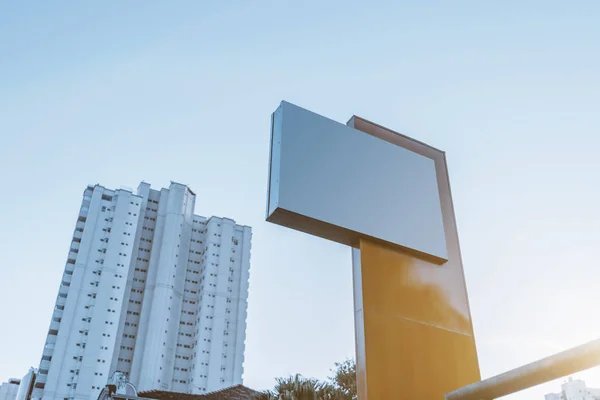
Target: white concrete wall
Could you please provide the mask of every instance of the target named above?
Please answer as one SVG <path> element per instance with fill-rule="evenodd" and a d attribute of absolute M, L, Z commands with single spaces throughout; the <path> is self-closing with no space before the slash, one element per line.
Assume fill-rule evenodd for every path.
<path fill-rule="evenodd" d="M 86 190 L 68 257 L 48 335 L 46 346 L 53 345 L 44 353 L 35 383 L 34 398 L 53 399 L 87 399 L 96 397 L 108 379 L 113 354 L 120 342 L 117 334 L 123 303 L 140 212 L 142 198 L 124 190 L 112 191 L 96 185 L 92 190 Z"/>
<path fill-rule="evenodd" d="M 19 387 L 19 380 L 9 380 L 9 382 L 5 382 L 0 385 L 0 400 L 16 400 L 17 394 Z"/>
<path fill-rule="evenodd" d="M 25 376 L 21 379 L 18 390 L 15 400 L 28 400 L 33 387 L 37 370 L 31 367 Z"/>

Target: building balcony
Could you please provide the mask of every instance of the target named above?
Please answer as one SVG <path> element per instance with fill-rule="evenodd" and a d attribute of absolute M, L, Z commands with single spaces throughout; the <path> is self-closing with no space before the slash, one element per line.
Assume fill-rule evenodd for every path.
<path fill-rule="evenodd" d="M 60 323 L 55 321 L 52 321 L 50 325 L 50 329 L 59 330 L 60 326 Z"/>
<path fill-rule="evenodd" d="M 54 349 L 55 345 L 50 343 L 47 343 L 44 347 L 43 351 L 43 355 L 48 356 L 52 356 L 53 354 Z"/>
<path fill-rule="evenodd" d="M 42 370 L 48 370 L 50 365 L 51 361 L 46 360 L 42 360 L 40 363 L 40 365 L 39 369 Z"/>

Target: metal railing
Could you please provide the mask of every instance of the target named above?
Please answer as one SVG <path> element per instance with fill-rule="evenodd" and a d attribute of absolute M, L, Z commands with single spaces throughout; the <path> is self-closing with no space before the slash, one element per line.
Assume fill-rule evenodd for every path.
<path fill-rule="evenodd" d="M 504 396 L 571 374 L 596 366 L 600 364 L 600 338 L 592 341 L 504 373 L 469 385 L 446 394 L 446 400 L 492 400 Z"/>

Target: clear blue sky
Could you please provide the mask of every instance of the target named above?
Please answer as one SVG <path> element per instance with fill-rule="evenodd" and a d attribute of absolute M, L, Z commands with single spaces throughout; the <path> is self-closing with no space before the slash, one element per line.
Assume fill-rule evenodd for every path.
<path fill-rule="evenodd" d="M 320 1 L 105 1 L 96 3 L 73 1 L 24 2 L 0 0 L 0 299 L 3 327 L 0 331 L 0 379 L 23 375 L 40 357 L 82 193 L 87 184 L 100 183 L 108 187 L 135 186 L 142 179 L 160 188 L 172 180 L 189 184 L 198 195 L 197 214 L 227 216 L 254 228 L 247 339 L 245 384 L 256 389 L 271 387 L 274 377 L 297 372 L 323 379 L 335 362 L 354 355 L 350 249 L 264 222 L 270 114 L 283 98 L 343 123 L 354 113 L 446 150 L 482 371 L 486 377 L 600 336 L 599 250 L 600 246 L 600 133 L 600 2 L 594 1 L 392 1 L 388 2 Z M 510 397 L 515 399 L 542 399 L 545 392 L 558 389 L 558 382 Z M 600 370 L 580 374 L 592 385 L 600 386 Z"/>

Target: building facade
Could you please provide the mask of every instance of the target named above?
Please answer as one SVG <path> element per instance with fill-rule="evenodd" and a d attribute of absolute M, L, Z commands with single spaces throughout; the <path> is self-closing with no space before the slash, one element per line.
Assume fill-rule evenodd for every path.
<path fill-rule="evenodd" d="M 18 391 L 16 396 L 16 400 L 30 400 L 32 392 L 36 374 L 37 370 L 33 368 L 30 368 L 26 375 L 21 379 Z"/>
<path fill-rule="evenodd" d="M 87 187 L 84 193 L 32 395 L 32 399 L 95 399 L 114 372 L 121 372 L 140 390 L 162 390 L 199 394 L 242 383 L 251 238 L 251 227 L 238 225 L 229 218 L 206 218 L 194 214 L 195 195 L 187 186 L 172 182 L 168 189 L 154 190 L 146 183 L 140 183 L 136 193 L 123 189 L 111 190 L 98 185 Z"/>
<path fill-rule="evenodd" d="M 20 380 L 15 378 L 11 378 L 6 382 L 0 384 L 0 400 L 16 400 L 17 394 L 20 384 Z"/>
<path fill-rule="evenodd" d="M 560 393 L 552 393 L 545 395 L 545 400 L 600 400 L 600 389 L 594 388 L 588 388 L 583 380 L 575 380 L 569 377 L 568 381 L 562 384 Z"/>

